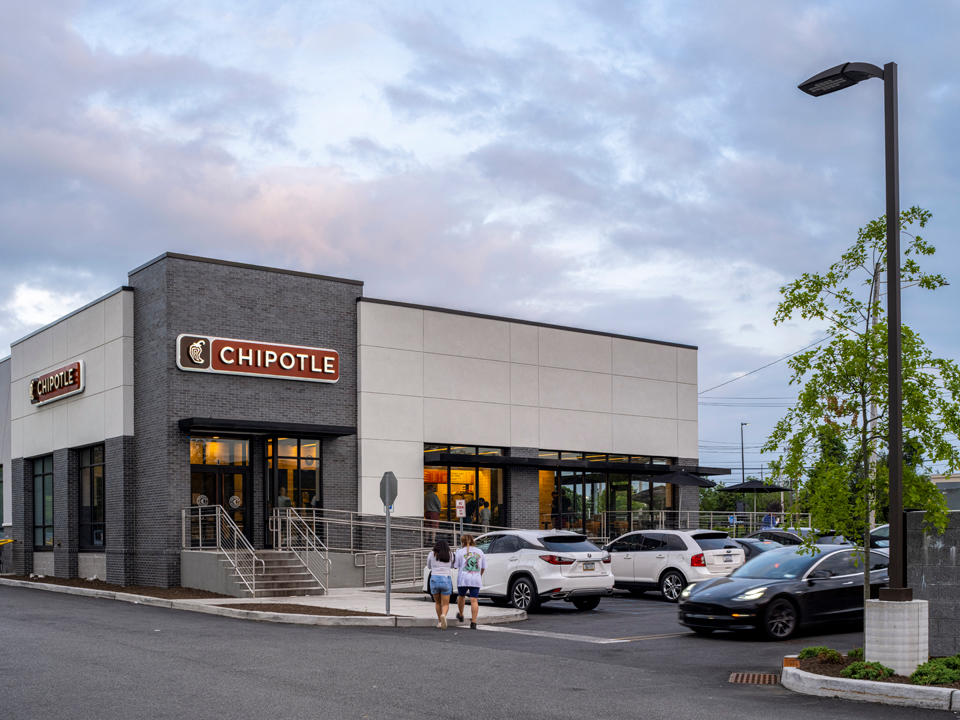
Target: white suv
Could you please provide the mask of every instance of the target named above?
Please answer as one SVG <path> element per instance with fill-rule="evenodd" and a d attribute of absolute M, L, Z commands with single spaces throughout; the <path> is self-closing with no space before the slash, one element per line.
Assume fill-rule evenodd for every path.
<path fill-rule="evenodd" d="M 638 531 L 625 534 L 608 544 L 605 549 L 611 554 L 615 586 L 636 593 L 659 589 L 665 599 L 676 603 L 683 589 L 689 584 L 727 575 L 744 563 L 744 551 L 725 532 L 705 530 L 680 531 L 663 529 Z"/>
<path fill-rule="evenodd" d="M 534 610 L 540 603 L 552 600 L 570 601 L 579 610 L 591 610 L 597 607 L 602 596 L 611 594 L 614 583 L 609 554 L 587 540 L 584 535 L 568 531 L 546 530 L 503 530 L 479 536 L 474 543 L 486 554 L 486 564 L 480 596 L 489 598 L 497 604 L 508 605 L 524 610 Z"/>

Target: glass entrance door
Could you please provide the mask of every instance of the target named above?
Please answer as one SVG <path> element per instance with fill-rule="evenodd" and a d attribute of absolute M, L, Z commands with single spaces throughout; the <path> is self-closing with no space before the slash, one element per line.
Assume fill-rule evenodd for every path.
<path fill-rule="evenodd" d="M 191 472 L 191 505 L 198 506 L 221 505 L 228 515 L 242 532 L 247 535 L 247 505 L 244 492 L 245 485 L 244 474 L 233 469 L 196 469 Z M 212 523 L 205 524 L 205 532 L 216 531 Z M 204 538 L 205 545 L 209 538 Z"/>

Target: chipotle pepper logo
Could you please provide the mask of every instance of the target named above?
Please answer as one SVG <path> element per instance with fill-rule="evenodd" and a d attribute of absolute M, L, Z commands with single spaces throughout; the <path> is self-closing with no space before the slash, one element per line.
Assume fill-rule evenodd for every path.
<path fill-rule="evenodd" d="M 257 341 L 182 334 L 177 339 L 177 366 L 184 371 L 236 374 L 282 379 L 332 383 L 339 381 L 339 352 L 330 349 L 280 344 Z"/>

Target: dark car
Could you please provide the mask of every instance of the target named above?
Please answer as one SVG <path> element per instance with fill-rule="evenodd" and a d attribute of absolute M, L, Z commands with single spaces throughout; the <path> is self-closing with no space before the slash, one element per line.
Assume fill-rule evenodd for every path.
<path fill-rule="evenodd" d="M 817 545 L 815 555 L 805 553 L 798 547 L 786 547 L 768 551 L 749 561 L 727 577 L 708 580 L 684 589 L 679 602 L 679 622 L 699 634 L 708 634 L 716 630 L 761 630 L 769 639 L 782 640 L 790 638 L 800 626 L 829 621 L 857 621 L 863 616 L 863 565 L 857 549 L 848 545 Z M 870 575 L 871 593 L 887 583 L 888 552 L 884 550 L 871 550 L 870 555 Z"/>
<path fill-rule="evenodd" d="M 745 551 L 745 557 L 747 561 L 764 552 L 783 547 L 782 543 L 771 540 L 749 537 L 744 538 L 738 538 L 732 539 Z"/>
<path fill-rule="evenodd" d="M 876 528 L 870 532 L 870 546 L 873 548 L 885 548 L 889 547 L 889 525 L 885 524 Z"/>
<path fill-rule="evenodd" d="M 764 540 L 770 540 L 785 545 L 800 545 L 814 531 L 809 528 L 788 528 L 782 529 L 773 528 L 757 531 L 746 537 Z M 816 531 L 817 544 L 826 544 L 849 545 L 849 541 L 841 535 L 833 531 Z"/>

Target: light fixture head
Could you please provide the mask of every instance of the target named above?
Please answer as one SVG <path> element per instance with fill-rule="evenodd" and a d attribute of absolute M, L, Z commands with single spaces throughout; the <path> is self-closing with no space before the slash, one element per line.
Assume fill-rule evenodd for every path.
<path fill-rule="evenodd" d="M 862 81 L 872 77 L 883 78 L 883 69 L 869 63 L 854 63 L 848 62 L 826 70 L 812 77 L 798 85 L 799 89 L 812 96 L 817 97 L 848 88 Z"/>

